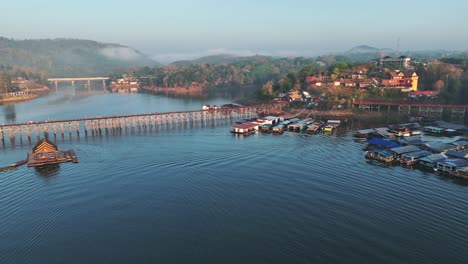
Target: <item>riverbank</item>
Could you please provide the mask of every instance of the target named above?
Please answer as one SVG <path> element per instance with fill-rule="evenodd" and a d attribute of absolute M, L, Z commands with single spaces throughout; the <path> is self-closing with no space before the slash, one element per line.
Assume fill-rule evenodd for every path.
<path fill-rule="evenodd" d="M 35 99 L 39 97 L 39 95 L 35 94 L 30 94 L 26 95 L 16 96 L 12 96 L 4 97 L 0 98 L 0 104 L 7 103 L 15 103 L 20 102 L 27 101 Z"/>

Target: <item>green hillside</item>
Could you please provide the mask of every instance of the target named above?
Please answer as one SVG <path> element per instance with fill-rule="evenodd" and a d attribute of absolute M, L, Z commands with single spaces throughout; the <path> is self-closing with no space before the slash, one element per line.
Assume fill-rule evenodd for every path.
<path fill-rule="evenodd" d="M 6 68 L 26 68 L 32 71 L 45 72 L 52 77 L 69 77 L 88 76 L 107 75 L 121 68 L 135 66 L 156 65 L 157 63 L 153 61 L 138 51 L 129 47 L 116 44 L 110 44 L 87 40 L 69 39 L 50 39 L 28 40 L 14 40 L 0 37 L 0 65 Z"/>

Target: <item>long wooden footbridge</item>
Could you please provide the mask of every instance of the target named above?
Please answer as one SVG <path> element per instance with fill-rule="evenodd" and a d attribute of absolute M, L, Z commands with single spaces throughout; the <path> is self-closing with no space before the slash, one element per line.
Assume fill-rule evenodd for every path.
<path fill-rule="evenodd" d="M 72 119 L 66 120 L 58 120 L 0 125 L 0 139 L 4 144 L 5 138 L 9 138 L 13 143 L 16 137 L 20 139 L 27 137 L 30 141 L 32 136 L 40 137 L 43 135 L 44 137 L 62 135 L 60 136 L 76 134 L 79 138 L 80 133 L 86 136 L 90 133 L 93 135 L 98 135 L 107 134 L 124 129 L 132 129 L 159 127 L 173 127 L 185 124 L 205 124 L 209 122 L 223 120 L 234 120 L 257 117 L 259 113 L 269 113 L 273 111 L 279 111 L 283 105 L 281 104 L 266 105 L 243 107 L 222 108 L 214 110 L 204 110 L 186 111 L 143 114 L 101 117 Z"/>
<path fill-rule="evenodd" d="M 390 108 L 394 107 L 397 109 L 399 114 L 410 115 L 416 115 L 434 117 L 441 118 L 445 114 L 450 116 L 451 118 L 462 119 L 465 117 L 468 107 L 468 105 L 458 104 L 441 104 L 429 103 L 407 102 L 389 102 L 367 101 L 360 101 L 358 100 L 353 103 L 359 107 L 359 108 L 372 111 L 381 111 L 381 108 L 383 108 L 390 112 Z"/>

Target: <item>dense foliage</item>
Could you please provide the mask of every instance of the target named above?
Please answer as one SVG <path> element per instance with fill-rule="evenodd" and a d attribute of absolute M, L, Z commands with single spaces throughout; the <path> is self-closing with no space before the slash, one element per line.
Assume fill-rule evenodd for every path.
<path fill-rule="evenodd" d="M 106 44 L 87 40 L 65 39 L 15 40 L 0 37 L 0 65 L 7 67 L 13 67 L 28 68 L 28 72 L 47 72 L 49 76 L 56 77 L 73 77 L 86 76 L 107 75 L 121 68 L 133 65 L 152 65 L 156 63 L 148 59 L 137 51 L 124 46 L 112 44 Z"/>
<path fill-rule="evenodd" d="M 151 85 L 159 87 L 188 87 L 195 83 L 199 84 L 205 87 L 240 86 L 255 85 L 259 87 L 271 80 L 279 80 L 285 74 L 289 72 L 297 72 L 306 67 L 306 69 L 315 69 L 316 63 L 315 59 L 296 58 L 292 59 L 288 58 L 272 58 L 259 56 L 238 59 L 231 63 L 212 64 L 208 63 L 202 64 L 194 64 L 178 66 L 173 65 L 150 67 L 143 67 L 135 69 L 127 69 L 126 71 L 117 73 L 114 77 L 114 79 L 124 73 L 130 73 L 139 77 L 143 80 L 147 80 Z M 294 78 L 288 87 L 296 82 Z M 310 73 L 302 73 L 303 76 Z"/>

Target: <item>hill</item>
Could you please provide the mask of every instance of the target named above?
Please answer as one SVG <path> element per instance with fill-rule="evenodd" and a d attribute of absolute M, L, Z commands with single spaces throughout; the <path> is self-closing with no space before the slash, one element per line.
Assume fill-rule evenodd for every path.
<path fill-rule="evenodd" d="M 352 48 L 341 55 L 343 55 L 347 57 L 349 61 L 354 62 L 366 62 L 373 61 L 379 58 L 380 58 L 382 52 L 389 56 L 396 56 L 396 52 L 394 50 L 386 48 L 378 48 L 365 45 L 361 45 Z"/>
<path fill-rule="evenodd" d="M 188 60 L 178 61 L 171 63 L 172 65 L 179 66 L 183 66 L 203 64 L 228 64 L 248 62 L 261 61 L 269 61 L 275 59 L 275 58 L 267 56 L 258 55 L 252 56 L 238 56 L 230 54 L 220 54 L 214 55 L 207 56 L 192 60 Z"/>
<path fill-rule="evenodd" d="M 115 44 L 102 43 L 90 40 L 70 39 L 49 39 L 27 40 L 16 40 L 0 37 L 0 65 L 7 67 L 27 68 L 33 71 L 42 71 L 53 77 L 65 77 L 88 76 L 107 75 L 121 68 L 135 66 L 157 65 L 157 63 L 153 61 L 135 49 L 126 46 Z"/>
<path fill-rule="evenodd" d="M 373 53 L 380 52 L 380 49 L 373 47 L 365 45 L 360 45 L 362 46 L 358 46 L 351 48 L 349 51 L 345 52 L 349 54 L 364 53 Z"/>

